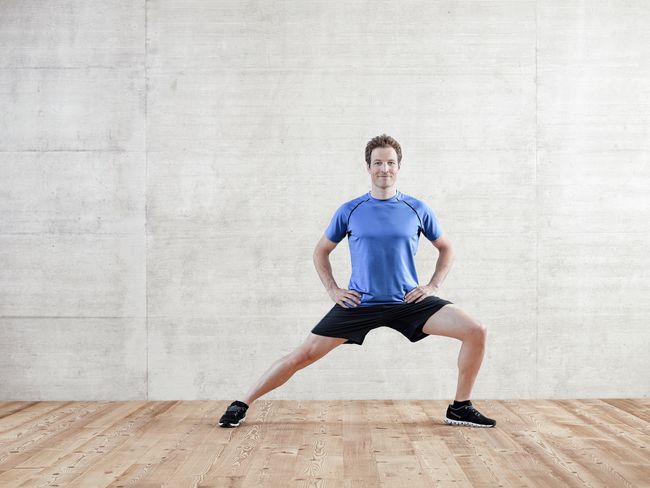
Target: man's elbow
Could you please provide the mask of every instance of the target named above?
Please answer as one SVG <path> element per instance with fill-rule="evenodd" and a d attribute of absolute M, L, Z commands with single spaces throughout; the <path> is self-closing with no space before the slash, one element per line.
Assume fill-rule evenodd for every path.
<path fill-rule="evenodd" d="M 451 242 L 446 235 L 444 235 L 434 241 L 431 241 L 433 245 L 437 249 L 440 254 L 446 253 L 453 254 L 453 247 Z"/>
<path fill-rule="evenodd" d="M 455 254 L 454 250 L 452 246 L 446 246 L 438 248 L 437 248 L 439 255 L 443 256 L 454 256 Z"/>
<path fill-rule="evenodd" d="M 317 262 L 323 259 L 327 259 L 328 258 L 331 251 L 328 250 L 321 247 L 316 247 L 313 252 L 313 258 L 314 262 Z"/>
<path fill-rule="evenodd" d="M 319 257 L 327 257 L 334 249 L 338 244 L 331 241 L 324 236 L 323 236 L 316 246 L 313 253 L 314 258 Z"/>

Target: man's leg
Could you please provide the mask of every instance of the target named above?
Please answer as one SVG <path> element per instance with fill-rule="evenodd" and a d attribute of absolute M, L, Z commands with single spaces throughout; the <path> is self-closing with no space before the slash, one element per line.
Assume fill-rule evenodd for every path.
<path fill-rule="evenodd" d="M 447 304 L 429 318 L 422 329 L 424 333 L 432 335 L 439 335 L 456 338 L 463 342 L 458 357 L 458 365 L 459 373 L 455 401 L 468 401 L 484 355 L 487 331 L 485 326 L 470 316 L 455 304 Z"/>
<path fill-rule="evenodd" d="M 233 401 L 219 421 L 220 427 L 237 427 L 244 421 L 247 409 L 256 399 L 286 382 L 294 373 L 321 358 L 337 346 L 346 342 L 346 338 L 336 338 L 321 336 L 310 332 L 304 343 L 289 354 L 277 360 L 273 364 L 241 400 Z"/>
<path fill-rule="evenodd" d="M 299 370 L 313 363 L 324 356 L 336 347 L 346 342 L 346 338 L 336 338 L 317 335 L 310 332 L 305 341 L 291 353 L 275 361 L 271 366 L 241 400 L 250 406 L 255 400 L 272 390 L 282 385 Z"/>

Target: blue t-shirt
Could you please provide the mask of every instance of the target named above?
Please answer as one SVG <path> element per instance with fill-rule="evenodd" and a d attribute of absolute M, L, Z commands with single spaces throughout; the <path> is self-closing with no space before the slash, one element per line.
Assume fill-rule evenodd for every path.
<path fill-rule="evenodd" d="M 331 241 L 338 243 L 347 235 L 350 252 L 352 270 L 348 289 L 355 290 L 361 294 L 361 303 L 357 306 L 366 306 L 395 303 L 403 303 L 406 293 L 419 285 L 414 258 L 418 248 L 420 232 L 429 240 L 437 240 L 443 232 L 435 214 L 427 204 L 413 197 L 397 191 L 396 195 L 388 199 L 381 200 L 373 197 L 370 192 L 345 203 L 338 208 L 325 232 L 325 236 Z"/>

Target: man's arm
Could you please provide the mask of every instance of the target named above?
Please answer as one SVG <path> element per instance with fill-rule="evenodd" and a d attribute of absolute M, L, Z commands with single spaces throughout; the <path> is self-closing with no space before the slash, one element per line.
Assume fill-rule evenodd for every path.
<path fill-rule="evenodd" d="M 439 255 L 436 264 L 436 269 L 428 285 L 435 288 L 439 288 L 450 270 L 453 260 L 454 252 L 451 243 L 445 233 L 437 239 L 431 242 L 439 250 Z"/>
<path fill-rule="evenodd" d="M 333 288 L 339 288 L 333 276 L 329 255 L 338 244 L 329 240 L 323 235 L 314 250 L 313 257 L 314 264 L 321 280 L 327 291 Z"/>
<path fill-rule="evenodd" d="M 361 296 L 358 291 L 339 288 L 333 276 L 329 255 L 338 244 L 329 240 L 323 234 L 313 253 L 313 259 L 317 272 L 331 299 L 336 303 L 345 308 L 357 307 L 361 302 Z"/>

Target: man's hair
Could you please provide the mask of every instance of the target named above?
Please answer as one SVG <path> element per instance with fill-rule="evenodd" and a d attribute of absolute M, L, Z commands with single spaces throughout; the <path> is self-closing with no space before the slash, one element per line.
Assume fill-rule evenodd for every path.
<path fill-rule="evenodd" d="M 398 165 L 402 164 L 401 163 L 402 155 L 401 147 L 399 143 L 393 138 L 385 134 L 383 134 L 373 138 L 367 143 L 365 151 L 365 159 L 367 163 L 368 167 L 370 167 L 371 161 L 371 154 L 373 150 L 378 147 L 392 147 L 396 152 L 398 160 Z"/>

